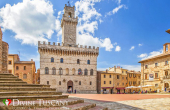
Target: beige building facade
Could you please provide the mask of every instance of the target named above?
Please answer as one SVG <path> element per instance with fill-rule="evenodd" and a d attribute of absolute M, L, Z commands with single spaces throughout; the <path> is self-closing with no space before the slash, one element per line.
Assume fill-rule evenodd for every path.
<path fill-rule="evenodd" d="M 15 70 L 15 62 L 20 61 L 18 54 L 8 54 L 8 72 L 12 74 L 14 74 Z"/>
<path fill-rule="evenodd" d="M 57 91 L 64 92 L 68 92 L 68 89 L 71 89 L 72 93 L 75 90 L 80 93 L 97 93 L 96 88 L 97 88 L 96 84 L 97 74 L 97 59 L 99 52 L 99 48 L 88 46 L 90 47 L 80 45 L 80 46 L 76 44 L 76 29 L 78 21 L 78 17 L 75 18 L 75 6 L 71 7 L 66 5 L 65 4 L 63 17 L 61 21 L 62 33 L 62 41 L 61 46 L 59 42 L 57 45 L 54 43 L 52 44 L 51 45 L 49 41 L 47 45 L 44 41 L 43 43 L 38 42 L 38 50 L 40 54 L 40 84 L 50 84 L 51 86 L 52 87 L 57 89 Z"/>
<path fill-rule="evenodd" d="M 143 86 L 147 85 L 151 85 L 155 88 L 153 89 L 159 91 L 164 91 L 166 87 L 166 90 L 170 90 L 170 64 L 169 66 L 170 58 L 170 43 L 165 43 L 163 46 L 163 53 L 159 55 L 146 59 L 143 60 L 138 63 L 141 63 L 141 85 Z"/>

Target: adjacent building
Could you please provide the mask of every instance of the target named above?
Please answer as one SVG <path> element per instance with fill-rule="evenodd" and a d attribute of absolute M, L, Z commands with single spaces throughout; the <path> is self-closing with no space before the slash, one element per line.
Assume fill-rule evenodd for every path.
<path fill-rule="evenodd" d="M 169 66 L 170 58 L 170 43 L 165 43 L 163 46 L 163 53 L 159 55 L 139 61 L 140 64 L 141 62 L 141 82 L 142 86 L 148 85 L 152 85 L 155 89 L 156 90 L 160 91 L 164 91 L 165 87 L 166 89 L 170 89 L 170 64 Z"/>
<path fill-rule="evenodd" d="M 119 67 L 121 66 L 115 66 L 112 68 L 107 69 L 109 70 L 103 71 L 98 71 L 97 74 L 97 89 L 98 93 L 111 93 L 109 94 L 116 93 L 125 93 L 125 87 L 127 87 L 127 71 L 129 70 L 125 69 Z"/>
<path fill-rule="evenodd" d="M 8 43 L 7 43 L 3 41 L 2 40 L 2 35 L 3 35 L 0 27 L 0 73 L 8 73 L 8 50 L 9 46 Z"/>
<path fill-rule="evenodd" d="M 69 88 L 72 92 L 75 90 L 78 92 L 83 93 L 96 93 L 97 91 L 96 81 L 97 77 L 97 59 L 99 52 L 99 48 L 88 46 L 77 45 L 76 42 L 77 37 L 76 34 L 76 30 L 78 21 L 78 17 L 75 17 L 75 9 L 74 5 L 73 7 L 65 5 L 64 9 L 64 13 L 61 21 L 62 33 L 62 43 L 55 44 L 55 41 L 52 45 L 49 41 L 48 44 L 39 42 L 38 43 L 38 49 L 40 56 L 40 84 L 50 84 L 51 86 L 52 87 L 57 89 L 57 91 L 63 92 L 67 92 Z"/>
<path fill-rule="evenodd" d="M 31 61 L 19 61 L 15 62 L 15 66 L 14 75 L 18 76 L 18 77 L 29 84 L 35 84 L 36 80 L 35 79 L 35 74 L 36 70 L 35 63 L 31 58 Z"/>
<path fill-rule="evenodd" d="M 18 54 L 8 54 L 8 72 L 12 74 L 14 74 L 15 68 L 15 62 L 21 61 L 20 60 Z"/>

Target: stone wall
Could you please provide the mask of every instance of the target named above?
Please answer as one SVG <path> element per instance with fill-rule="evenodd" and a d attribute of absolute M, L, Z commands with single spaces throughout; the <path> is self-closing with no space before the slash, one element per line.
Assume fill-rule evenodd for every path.
<path fill-rule="evenodd" d="M 8 43 L 2 41 L 2 73 L 7 73 L 8 71 Z"/>

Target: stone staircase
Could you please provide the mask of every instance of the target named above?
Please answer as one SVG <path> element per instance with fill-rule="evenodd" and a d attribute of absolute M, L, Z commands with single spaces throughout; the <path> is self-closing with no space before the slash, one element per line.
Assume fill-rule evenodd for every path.
<path fill-rule="evenodd" d="M 62 95 L 62 93 L 60 92 L 56 92 L 56 89 L 50 88 L 50 85 L 34 84 L 28 84 L 12 74 L 6 73 L 0 73 L 0 110 L 17 110 L 21 109 L 24 110 L 108 110 L 108 109 L 104 107 L 96 106 L 96 104 L 84 102 L 84 100 L 80 99 L 68 98 L 68 95 Z M 3 102 L 6 101 L 6 106 Z M 10 105 L 7 106 L 7 103 L 8 104 Z M 8 103 L 11 102 L 10 104 Z"/>

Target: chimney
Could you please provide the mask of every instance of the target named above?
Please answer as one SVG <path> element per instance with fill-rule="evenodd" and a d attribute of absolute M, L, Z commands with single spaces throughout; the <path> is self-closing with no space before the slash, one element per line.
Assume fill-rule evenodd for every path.
<path fill-rule="evenodd" d="M 116 72 L 116 66 L 114 66 L 114 72 Z"/>
<path fill-rule="evenodd" d="M 106 74 L 108 71 L 108 69 L 106 69 Z"/>
<path fill-rule="evenodd" d="M 33 61 L 33 59 L 30 60 Z"/>

